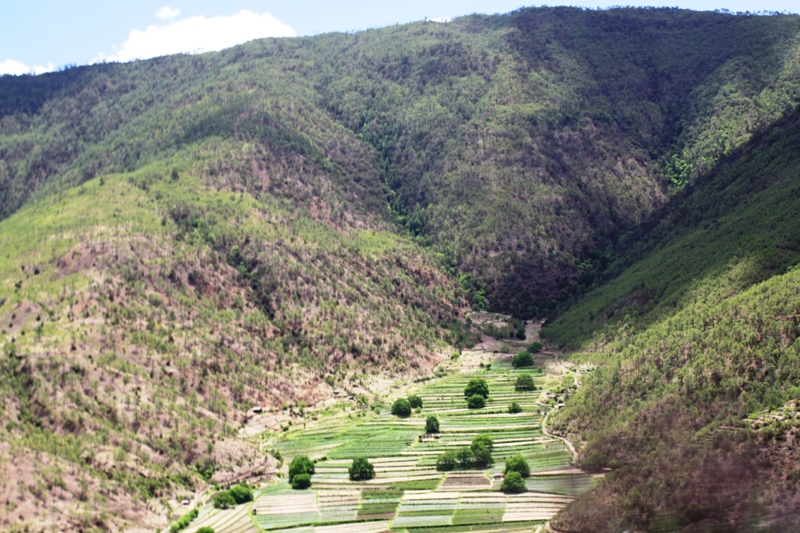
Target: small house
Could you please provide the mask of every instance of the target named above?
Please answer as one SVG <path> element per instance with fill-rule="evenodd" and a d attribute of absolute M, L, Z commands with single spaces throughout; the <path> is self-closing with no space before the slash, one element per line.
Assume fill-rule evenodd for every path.
<path fill-rule="evenodd" d="M 257 407 L 253 408 L 253 412 L 257 414 L 261 414 L 263 412 L 263 408 L 259 406 L 260 407 Z"/>

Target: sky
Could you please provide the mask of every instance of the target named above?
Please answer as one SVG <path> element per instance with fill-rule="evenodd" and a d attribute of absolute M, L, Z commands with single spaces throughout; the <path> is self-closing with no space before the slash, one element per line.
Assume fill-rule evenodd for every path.
<path fill-rule="evenodd" d="M 56 70 L 68 65 L 83 65 L 103 61 L 128 61 L 175 53 L 219 50 L 257 38 L 306 36 L 329 32 L 349 32 L 426 19 L 442 21 L 474 13 L 505 13 L 522 7 L 546 4 L 525 4 L 523 0 L 407 0 L 384 2 L 373 0 L 340 0 L 336 2 L 319 0 L 140 0 L 134 2 L 121 0 L 0 0 L 0 74 L 35 74 Z M 796 13 L 800 11 L 800 0 L 586 0 L 581 3 L 563 4 L 552 1 L 545 5 L 570 5 L 592 8 L 605 8 L 620 4 L 640 6 L 667 6 L 699 10 L 726 9 L 733 12 L 751 12 L 774 11 Z"/>

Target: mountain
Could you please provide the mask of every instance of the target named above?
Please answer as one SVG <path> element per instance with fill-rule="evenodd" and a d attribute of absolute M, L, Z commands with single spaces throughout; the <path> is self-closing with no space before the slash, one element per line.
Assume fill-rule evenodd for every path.
<path fill-rule="evenodd" d="M 555 428 L 582 443 L 581 458 L 589 468 L 614 467 L 600 487 L 565 511 L 560 528 L 570 531 L 605 531 L 632 526 L 650 531 L 670 531 L 701 523 L 700 530 L 793 530 L 800 526 L 796 488 L 798 456 L 800 381 L 800 220 L 800 112 L 795 111 L 722 160 L 709 172 L 675 197 L 619 251 L 631 263 L 609 282 L 591 293 L 544 329 L 550 338 L 583 352 L 572 358 L 601 364 L 556 418 Z"/>
<path fill-rule="evenodd" d="M 655 483 L 710 465 L 711 442 L 732 441 L 717 426 L 744 428 L 742 416 L 761 417 L 726 465 L 739 465 L 757 445 L 788 459 L 786 441 L 758 441 L 773 421 L 759 409 L 789 404 L 794 376 L 775 371 L 757 392 L 743 382 L 754 377 L 720 363 L 730 351 L 723 338 L 711 337 L 700 366 L 723 365 L 701 386 L 695 414 L 681 385 L 659 385 L 696 370 L 689 360 L 659 352 L 658 340 L 694 334 L 697 320 L 736 315 L 731 305 L 792 317 L 756 295 L 789 285 L 797 259 L 795 193 L 796 106 L 800 100 L 800 18 L 650 9 L 535 8 L 497 16 L 469 16 L 447 23 L 423 22 L 350 34 L 254 41 L 216 53 L 171 56 L 124 64 L 98 64 L 44 75 L 0 78 L 0 338 L 3 349 L 0 428 L 8 517 L 34 523 L 117 529 L 150 520 L 148 502 L 230 477 L 266 460 L 256 442 L 233 438 L 254 406 L 294 413 L 342 388 L 368 402 L 387 377 L 425 376 L 443 355 L 476 339 L 464 316 L 469 307 L 507 312 L 521 318 L 552 316 L 544 331 L 550 342 L 581 352 L 572 357 L 602 365 L 556 419 L 556 429 L 584 442 L 582 458 L 588 466 L 624 465 L 562 515 L 565 529 L 584 519 L 599 530 L 630 524 L 738 523 L 738 516 L 771 516 L 787 506 L 757 499 L 752 509 L 721 512 L 723 504 L 757 492 L 780 468 L 766 465 L 738 491 L 693 510 L 680 507 L 700 485 L 688 483 L 675 493 L 686 500 L 664 501 Z M 641 481 L 644 436 L 631 434 L 633 423 L 645 428 L 666 462 L 676 442 L 693 443 L 685 464 Z M 682 422 L 672 424 L 669 410 L 646 411 L 647 402 L 670 402 Z M 761 338 L 745 355 L 750 363 L 765 350 Z M 598 499 L 609 498 L 609 512 L 592 515 Z M 777 365 L 790 346 L 776 337 Z M 726 379 L 739 380 L 739 397 Z"/>

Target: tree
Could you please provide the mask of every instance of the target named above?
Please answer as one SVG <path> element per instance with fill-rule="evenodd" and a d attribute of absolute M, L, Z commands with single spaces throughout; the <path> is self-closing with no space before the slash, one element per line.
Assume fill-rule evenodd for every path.
<path fill-rule="evenodd" d="M 468 398 L 467 402 L 468 408 L 472 409 L 483 408 L 485 405 L 485 399 L 482 395 L 474 394 Z"/>
<path fill-rule="evenodd" d="M 455 469 L 457 465 L 457 459 L 455 451 L 451 450 L 447 451 L 438 457 L 436 463 L 436 471 L 451 471 Z"/>
<path fill-rule="evenodd" d="M 424 407 L 423 406 L 423 401 L 420 397 L 416 395 L 413 395 L 408 397 L 409 405 L 410 403 L 411 408 L 415 409 Z"/>
<path fill-rule="evenodd" d="M 410 403 L 408 399 L 402 398 L 395 401 L 390 412 L 394 415 L 402 418 L 410 416 L 412 408 Z"/>
<path fill-rule="evenodd" d="M 351 481 L 369 480 L 375 478 L 375 473 L 373 465 L 365 458 L 358 458 L 353 460 L 352 466 L 348 469 L 349 477 Z"/>
<path fill-rule="evenodd" d="M 463 446 L 459 448 L 456 452 L 456 456 L 458 463 L 458 467 L 461 469 L 470 469 L 473 465 L 474 459 L 474 455 L 470 447 Z"/>
<path fill-rule="evenodd" d="M 535 342 L 530 343 L 527 350 L 531 353 L 533 354 L 541 352 L 543 348 L 543 344 L 542 343 L 538 341 L 533 341 Z"/>
<path fill-rule="evenodd" d="M 488 385 L 485 379 L 481 378 L 475 378 L 470 380 L 467 386 L 464 391 L 464 396 L 469 397 L 475 395 L 479 395 L 485 398 L 489 398 L 489 390 Z"/>
<path fill-rule="evenodd" d="M 195 531 L 197 532 L 195 533 L 215 533 L 215 531 L 212 527 L 206 526 L 204 526 Z"/>
<path fill-rule="evenodd" d="M 308 489 L 311 485 L 311 476 L 308 474 L 297 474 L 291 481 L 291 485 L 293 489 L 298 490 Z"/>
<path fill-rule="evenodd" d="M 523 374 L 518 376 L 515 383 L 515 391 L 531 391 L 536 390 L 536 387 L 532 377 L 530 374 Z"/>
<path fill-rule="evenodd" d="M 507 459 L 506 458 L 504 475 L 507 475 L 511 472 L 516 472 L 524 478 L 530 477 L 530 470 L 529 466 L 524 458 L 520 453 L 514 456 Z"/>
<path fill-rule="evenodd" d="M 483 433 L 476 436 L 473 440 L 471 444 L 473 450 L 476 445 L 480 444 L 484 446 L 489 450 L 493 450 L 493 440 L 487 434 Z"/>
<path fill-rule="evenodd" d="M 216 495 L 213 500 L 213 504 L 215 508 L 222 509 L 227 509 L 235 506 L 236 502 L 232 496 L 229 491 L 225 491 Z"/>
<path fill-rule="evenodd" d="M 245 482 L 232 488 L 228 491 L 236 503 L 237 505 L 245 503 L 253 500 L 253 493 L 249 486 Z"/>
<path fill-rule="evenodd" d="M 433 416 L 428 416 L 426 420 L 426 434 L 432 434 L 439 433 L 440 427 L 439 422 L 437 417 Z"/>
<path fill-rule="evenodd" d="M 306 456 L 297 456 L 292 461 L 289 468 L 289 481 L 291 482 L 297 475 L 306 474 L 311 475 L 315 473 L 315 467 L 313 462 Z"/>
<path fill-rule="evenodd" d="M 517 402 L 513 402 L 509 405 L 508 409 L 508 413 L 510 414 L 514 414 L 522 412 L 522 408 Z"/>
<path fill-rule="evenodd" d="M 532 355 L 528 351 L 523 351 L 513 357 L 512 362 L 512 367 L 517 368 L 528 367 L 533 366 L 534 363 Z"/>
<path fill-rule="evenodd" d="M 490 450 L 483 444 L 473 442 L 470 448 L 472 452 L 474 465 L 479 468 L 485 468 L 492 465 L 494 462 Z"/>
<path fill-rule="evenodd" d="M 513 471 L 504 476 L 501 486 L 501 491 L 507 494 L 517 494 L 526 492 L 527 490 L 524 480 L 518 472 Z"/>

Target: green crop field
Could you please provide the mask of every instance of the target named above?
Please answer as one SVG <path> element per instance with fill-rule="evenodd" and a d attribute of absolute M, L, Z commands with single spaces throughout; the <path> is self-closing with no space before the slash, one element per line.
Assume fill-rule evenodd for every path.
<path fill-rule="evenodd" d="M 592 477 L 571 467 L 571 455 L 562 442 L 542 434 L 541 420 L 550 408 L 546 392 L 560 380 L 538 368 L 531 371 L 538 390 L 518 392 L 513 389 L 518 372 L 500 360 L 489 369 L 475 372 L 458 369 L 442 378 L 429 381 L 415 392 L 423 399 L 424 409 L 405 419 L 392 416 L 388 407 L 353 418 L 341 413 L 322 418 L 309 428 L 285 432 L 274 445 L 287 463 L 295 456 L 306 455 L 317 461 L 310 490 L 292 490 L 284 479 L 256 492 L 254 501 L 231 511 L 203 510 L 188 532 L 209 524 L 219 533 L 261 530 L 300 533 L 379 533 L 385 531 L 426 532 L 530 531 L 547 521 L 576 496 L 592 487 Z M 445 451 L 469 445 L 480 432 L 490 435 L 494 442 L 492 454 L 495 463 L 483 470 L 458 470 L 444 473 L 435 470 L 436 459 Z M 522 453 L 533 472 L 527 481 L 528 493 L 508 496 L 499 491 L 505 458 Z M 467 409 L 463 392 L 468 381 L 476 377 L 486 379 L 491 393 L 484 409 Z M 367 458 L 374 466 L 377 477 L 368 481 L 349 481 L 348 468 L 354 458 Z M 438 436 L 424 436 L 425 418 L 433 414 L 441 421 Z M 524 407 L 522 413 L 507 414 L 507 406 L 513 401 Z"/>

